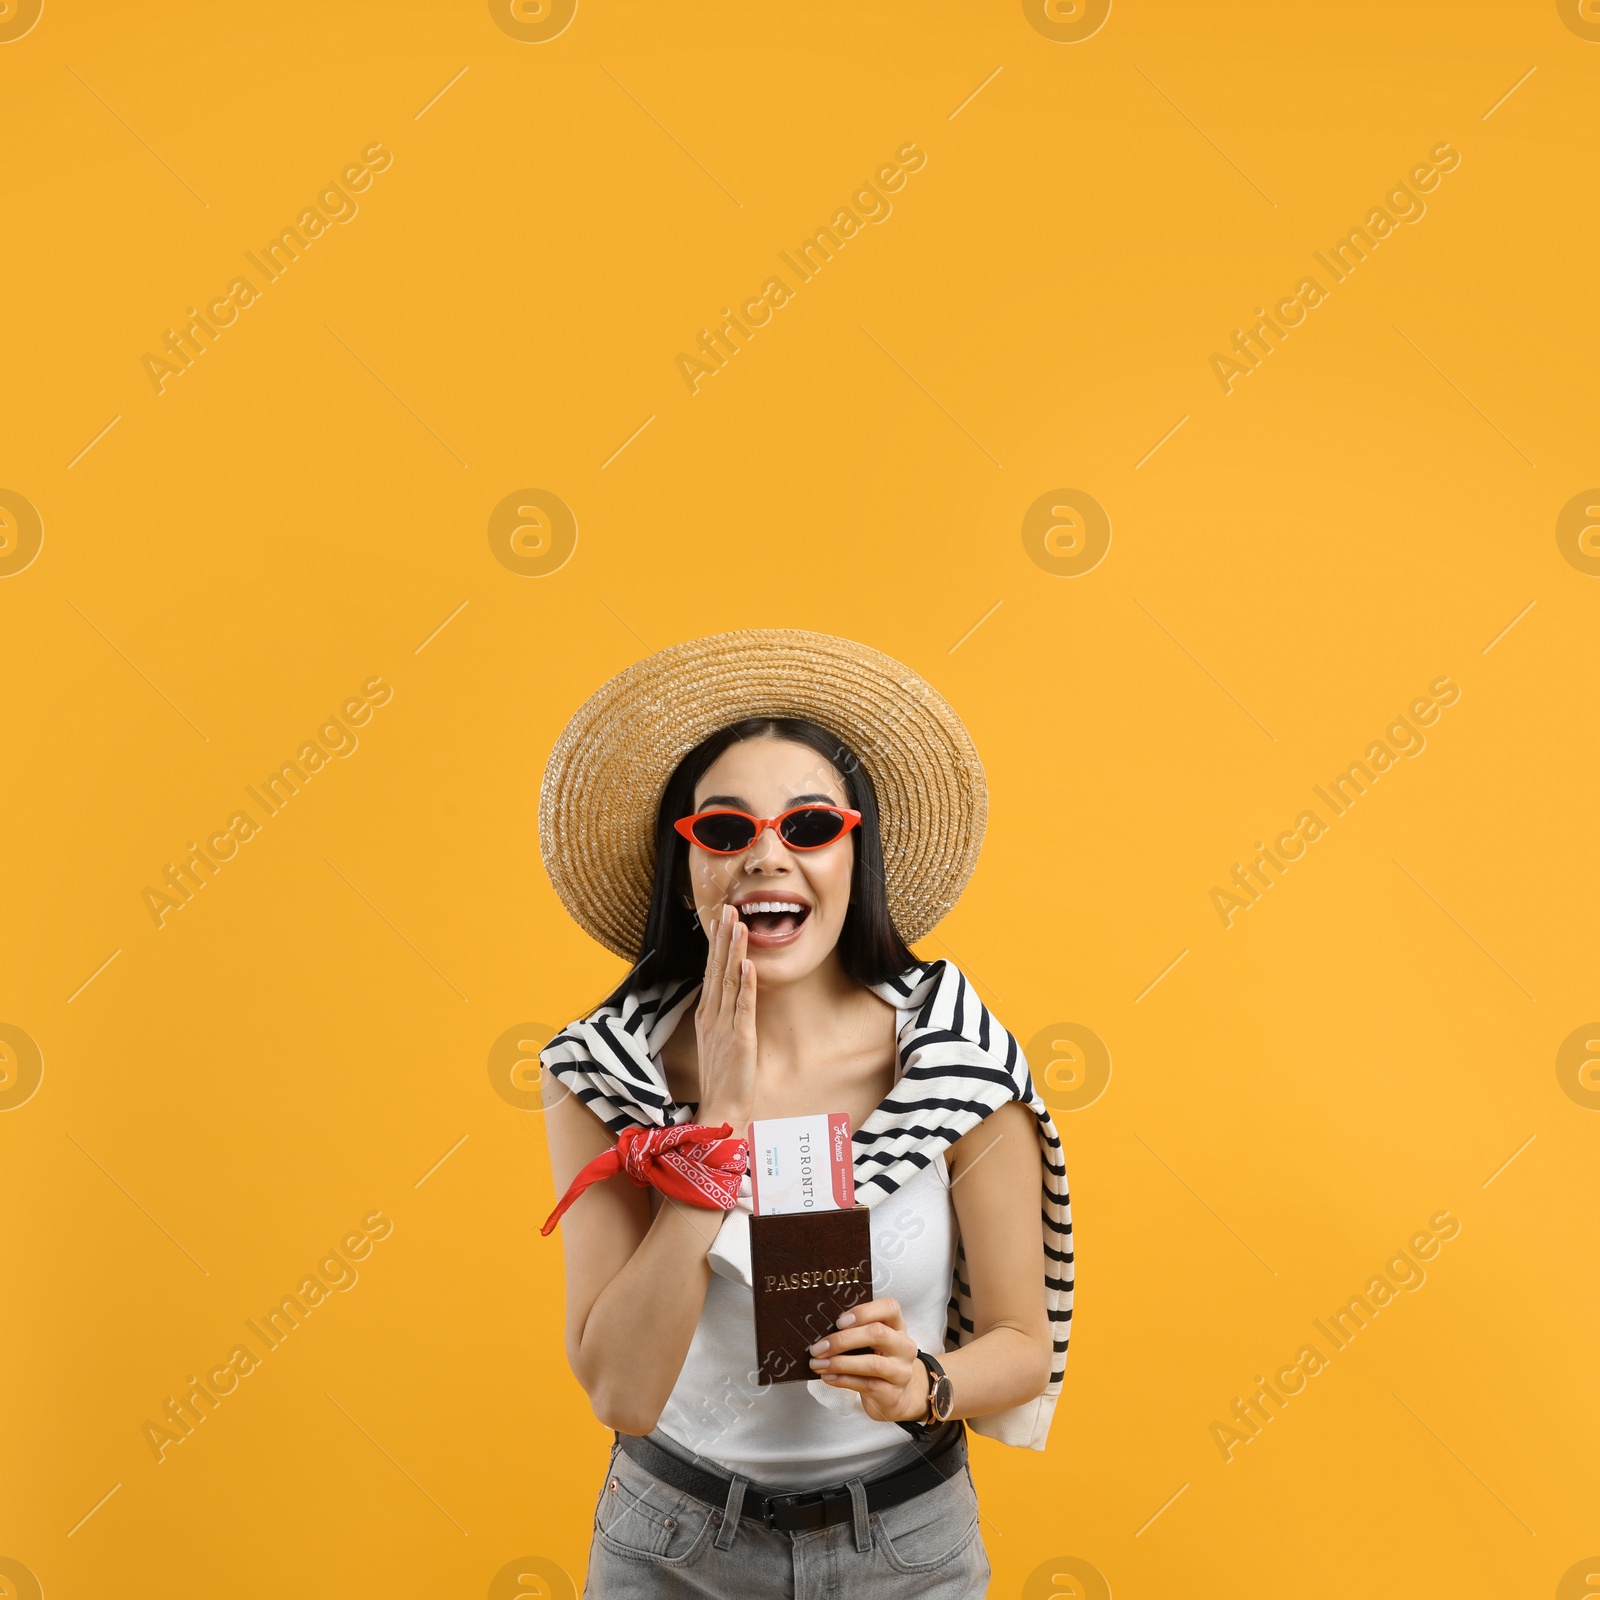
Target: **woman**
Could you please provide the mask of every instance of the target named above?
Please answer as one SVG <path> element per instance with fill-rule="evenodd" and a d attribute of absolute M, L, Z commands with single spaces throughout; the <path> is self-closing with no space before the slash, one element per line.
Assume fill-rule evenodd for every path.
<path fill-rule="evenodd" d="M 615 1443 L 596 1513 L 586 1596 L 833 1594 L 931 1599 L 984 1594 L 989 1574 L 960 1418 L 1005 1442 L 1042 1450 L 1061 1379 L 1071 1309 L 1071 1219 L 1058 1138 L 1016 1045 L 949 962 L 920 962 L 909 949 L 951 906 L 974 866 L 987 810 L 981 764 L 954 711 L 901 664 L 852 642 L 788 629 L 718 635 L 660 652 L 611 681 L 576 714 L 552 755 L 540 797 L 541 846 L 557 892 L 584 929 L 637 964 L 607 1001 L 541 1052 L 552 1168 L 566 1231 L 568 1359 Z M 750 1120 L 842 1112 L 850 1119 L 857 1202 L 870 1207 L 873 1292 L 810 1347 L 810 1381 L 763 1383 L 755 1368 L 745 1133 Z"/>

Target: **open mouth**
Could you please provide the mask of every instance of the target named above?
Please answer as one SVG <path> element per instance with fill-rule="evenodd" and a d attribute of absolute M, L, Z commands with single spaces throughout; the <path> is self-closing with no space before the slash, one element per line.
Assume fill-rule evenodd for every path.
<path fill-rule="evenodd" d="M 750 943 L 756 947 L 786 943 L 796 937 L 810 914 L 811 907 L 798 901 L 775 897 L 768 899 L 747 901 L 737 906 L 738 914 L 747 926 Z"/>

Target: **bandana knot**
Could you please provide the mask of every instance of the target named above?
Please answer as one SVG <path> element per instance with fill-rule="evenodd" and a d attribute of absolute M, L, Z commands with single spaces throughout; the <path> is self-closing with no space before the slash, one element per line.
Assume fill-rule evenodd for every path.
<path fill-rule="evenodd" d="M 636 1185 L 654 1187 L 668 1197 L 711 1209 L 732 1210 L 737 1205 L 739 1184 L 750 1163 L 747 1141 L 732 1137 L 730 1124 L 712 1126 L 690 1123 L 655 1128 L 633 1127 L 625 1129 L 612 1149 L 602 1152 L 577 1173 L 569 1188 L 540 1231 L 547 1236 L 573 1201 L 592 1183 L 623 1173 Z"/>

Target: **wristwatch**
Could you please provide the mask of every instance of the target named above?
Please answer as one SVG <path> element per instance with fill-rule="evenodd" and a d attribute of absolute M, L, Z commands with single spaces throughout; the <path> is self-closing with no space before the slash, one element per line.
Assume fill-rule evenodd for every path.
<path fill-rule="evenodd" d="M 927 1412 L 924 1418 L 915 1422 L 901 1421 L 897 1424 L 920 1440 L 930 1437 L 934 1427 L 948 1420 L 953 1409 L 954 1399 L 952 1382 L 937 1359 L 928 1352 L 918 1349 L 918 1358 L 928 1369 L 930 1381 Z"/>

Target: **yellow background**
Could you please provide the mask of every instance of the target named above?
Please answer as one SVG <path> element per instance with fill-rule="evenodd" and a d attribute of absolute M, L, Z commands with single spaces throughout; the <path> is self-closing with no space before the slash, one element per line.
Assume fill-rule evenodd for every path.
<path fill-rule="evenodd" d="M 1113 1075 L 1092 1105 L 1060 1112 L 1079 1232 L 1079 1307 L 1063 1397 L 1043 1455 L 973 1441 L 996 1595 L 1176 1596 L 1551 1594 L 1600 1544 L 1595 1518 L 1597 1096 L 1557 1082 L 1559 1046 L 1595 1019 L 1597 579 L 1557 549 L 1559 511 L 1600 480 L 1594 400 L 1600 45 L 1578 8 L 1117 4 L 1091 38 L 1053 41 L 1016 4 L 776 7 L 583 3 L 557 38 L 519 42 L 481 5 L 47 4 L 31 31 L 0 46 L 8 377 L 0 401 L 0 484 L 38 509 L 43 550 L 0 584 L 7 774 L 3 1023 L 38 1042 L 43 1083 L 0 1119 L 5 1381 L 0 1553 L 55 1595 L 489 1594 L 579 1588 L 608 1440 L 563 1360 L 560 1240 L 537 1235 L 553 1199 L 540 1119 L 495 1092 L 490 1047 L 586 1011 L 622 970 L 566 919 L 539 864 L 535 801 L 545 753 L 576 704 L 646 649 L 739 625 L 797 625 L 860 638 L 927 674 L 972 728 L 992 785 L 988 847 L 962 903 L 921 952 L 957 958 L 1019 1039 L 1069 1023 L 1105 1041 Z M 1223 1461 L 1209 1427 L 1443 1208 L 1461 1233 L 1264 1433 Z M 928 163 L 743 352 L 690 395 L 674 359 L 910 140 Z M 1208 893 L 1444 674 L 1462 697 L 1277 886 L 1224 929 Z M 1444 140 L 1463 158 L 1405 226 L 1228 395 L 1207 363 Z M 395 1226 L 338 1293 L 159 1464 L 141 1429 L 375 1209 Z M 157 395 L 140 360 L 376 140 L 394 162 L 209 351 Z M 395 691 L 337 759 L 158 930 L 140 896 L 376 674 Z M 522 577 L 490 550 L 489 512 L 535 486 L 572 508 L 579 542 L 559 571 Z M 1021 521 L 1038 497 L 1070 486 L 1106 508 L 1110 552 L 1076 578 L 1030 560 Z"/>

